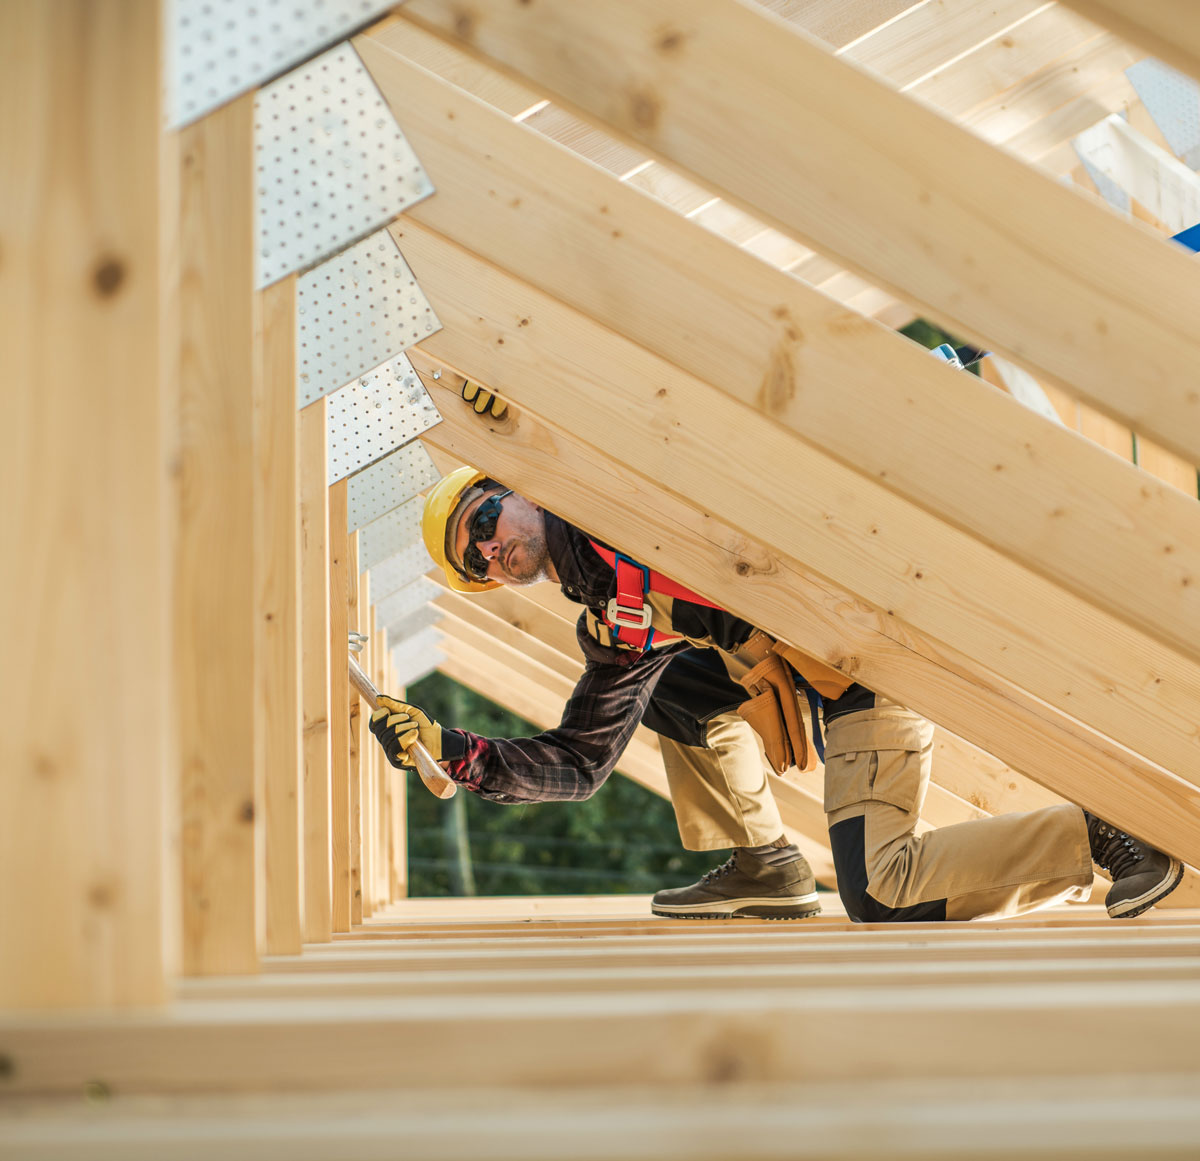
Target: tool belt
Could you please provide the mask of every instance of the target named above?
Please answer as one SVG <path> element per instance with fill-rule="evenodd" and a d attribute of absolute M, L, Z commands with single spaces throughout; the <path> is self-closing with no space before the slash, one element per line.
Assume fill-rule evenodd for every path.
<path fill-rule="evenodd" d="M 739 680 L 751 697 L 738 707 L 738 712 L 760 736 L 769 762 L 777 774 L 783 774 L 793 765 L 803 773 L 815 769 L 817 756 L 809 742 L 804 723 L 804 714 L 796 686 L 794 670 L 821 696 L 834 700 L 842 695 L 852 682 L 832 668 L 784 643 L 778 642 L 760 629 L 739 650 L 756 664 Z M 819 726 L 815 719 L 817 704 L 815 698 L 812 705 L 814 737 L 819 742 Z"/>

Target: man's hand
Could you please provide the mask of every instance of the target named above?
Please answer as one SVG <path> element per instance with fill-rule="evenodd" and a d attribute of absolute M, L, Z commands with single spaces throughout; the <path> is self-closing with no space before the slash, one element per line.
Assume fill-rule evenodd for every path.
<path fill-rule="evenodd" d="M 420 709 L 413 705 L 380 694 L 378 701 L 379 708 L 372 713 L 369 727 L 384 750 L 391 765 L 398 768 L 411 768 L 414 764 L 407 751 L 417 740 L 426 748 L 435 760 L 441 759 L 441 727 Z"/>
<path fill-rule="evenodd" d="M 492 392 L 483 388 L 467 379 L 463 385 L 461 394 L 464 400 L 471 404 L 476 413 L 482 415 L 489 412 L 494 418 L 501 419 L 507 408 L 507 403 Z"/>

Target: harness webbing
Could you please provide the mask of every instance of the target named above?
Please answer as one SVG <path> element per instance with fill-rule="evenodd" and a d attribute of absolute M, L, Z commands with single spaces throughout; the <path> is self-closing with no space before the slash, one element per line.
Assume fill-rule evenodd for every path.
<path fill-rule="evenodd" d="M 624 554 L 589 539 L 591 546 L 616 572 L 617 595 L 609 603 L 603 617 L 615 640 L 637 649 L 649 648 L 656 635 L 651 623 L 652 611 L 645 598 L 648 591 L 717 609 L 721 606 L 703 597 L 668 577 L 643 565 Z M 660 634 L 659 641 L 670 639 Z"/>

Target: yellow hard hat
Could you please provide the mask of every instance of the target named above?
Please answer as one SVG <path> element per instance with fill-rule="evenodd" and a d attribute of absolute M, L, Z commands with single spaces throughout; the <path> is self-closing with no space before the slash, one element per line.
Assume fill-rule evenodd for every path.
<path fill-rule="evenodd" d="M 448 522 L 458 507 L 464 494 L 471 488 L 486 478 L 486 473 L 465 465 L 442 477 L 426 496 L 422 519 L 422 534 L 428 553 L 443 571 L 450 589 L 462 593 L 477 593 L 500 587 L 501 582 L 489 580 L 481 582 L 466 580 L 449 561 L 446 548 Z"/>

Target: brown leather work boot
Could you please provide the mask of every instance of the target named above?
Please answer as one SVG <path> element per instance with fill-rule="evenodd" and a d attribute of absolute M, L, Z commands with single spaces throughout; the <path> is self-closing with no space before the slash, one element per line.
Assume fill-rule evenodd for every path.
<path fill-rule="evenodd" d="M 660 891 L 652 899 L 652 913 L 662 916 L 681 918 L 716 918 L 761 917 L 776 919 L 796 919 L 817 916 L 821 910 L 811 868 L 802 854 L 776 865 L 744 848 L 737 848 L 725 863 L 704 875 L 698 882 L 688 886 Z"/>
<path fill-rule="evenodd" d="M 1140 914 L 1163 899 L 1177 887 L 1183 876 L 1183 866 L 1180 861 L 1119 830 L 1085 811 L 1092 857 L 1096 864 L 1110 873 L 1114 883 L 1106 896 L 1107 911 L 1112 918 L 1131 918 Z"/>

